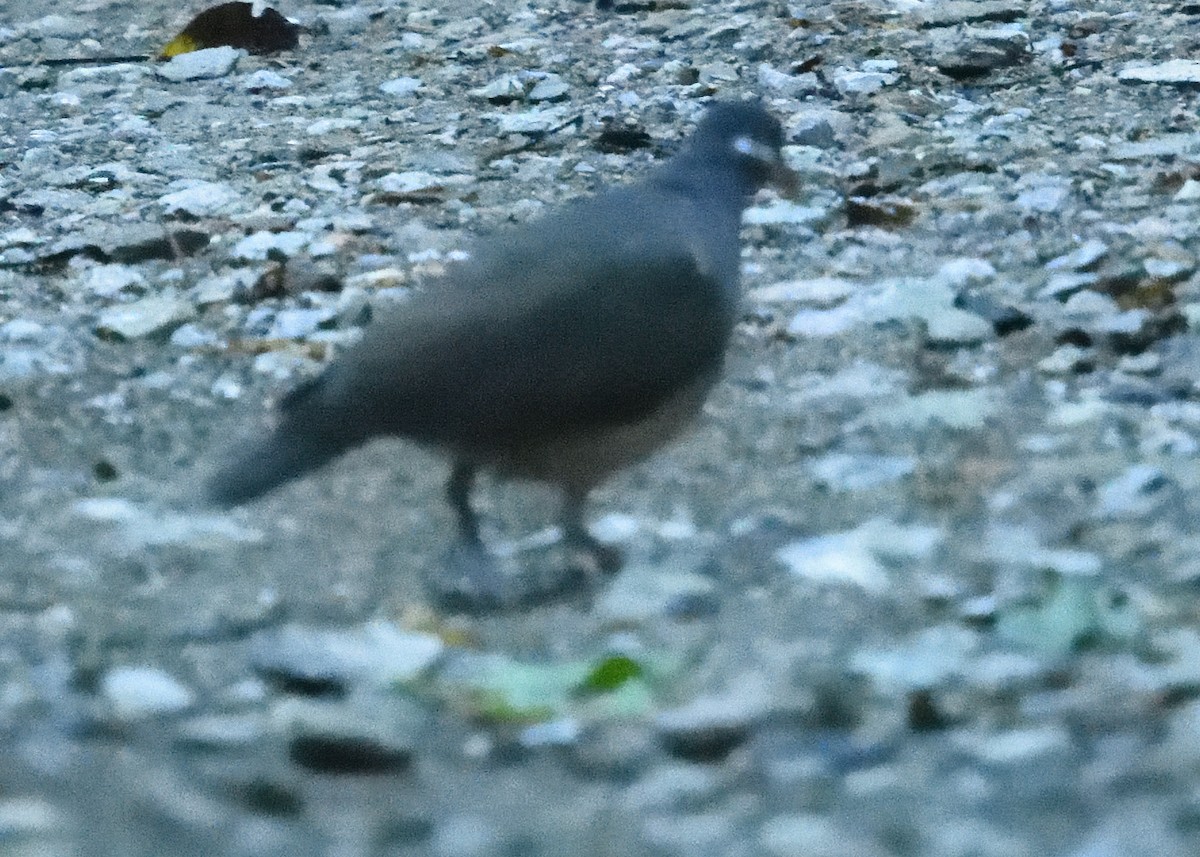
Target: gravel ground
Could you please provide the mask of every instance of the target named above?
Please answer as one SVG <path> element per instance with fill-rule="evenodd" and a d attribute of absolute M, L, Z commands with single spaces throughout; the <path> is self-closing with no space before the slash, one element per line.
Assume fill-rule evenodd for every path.
<path fill-rule="evenodd" d="M 111 0 L 58 4 L 0 3 L 0 855 L 711 855 L 789 857 L 1170 857 L 1200 853 L 1200 541 L 1192 526 L 1199 510 L 1200 244 L 1199 5 L 1070 0 L 617 3 L 611 12 L 580 2 L 292 3 L 282 9 L 308 27 L 297 50 L 266 57 L 215 50 L 158 62 L 61 65 L 46 60 L 157 52 L 200 8 Z M 707 98 L 760 95 L 788 127 L 788 160 L 805 178 L 800 200 L 763 196 L 746 216 L 745 307 L 724 380 L 688 439 L 595 492 L 592 527 L 630 557 L 620 575 L 525 609 L 473 615 L 447 608 L 437 585 L 451 525 L 440 461 L 404 443 L 377 443 L 247 508 L 221 515 L 198 502 L 196 486 L 233 446 L 266 423 L 268 405 L 356 336 L 375 308 L 405 300 L 476 236 L 651 168 L 691 129 Z M 481 500 L 492 541 L 521 563 L 553 564 L 552 498 L 524 485 L 486 485 Z"/>

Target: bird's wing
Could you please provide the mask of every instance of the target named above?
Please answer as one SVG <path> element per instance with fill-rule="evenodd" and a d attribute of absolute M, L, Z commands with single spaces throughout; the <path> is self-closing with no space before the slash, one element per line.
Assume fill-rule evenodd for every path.
<path fill-rule="evenodd" d="M 551 437 L 580 428 L 635 422 L 680 390 L 720 366 L 733 319 L 737 283 L 723 282 L 710 260 L 714 249 L 690 237 L 696 231 L 682 227 L 678 205 L 638 205 L 604 197 L 494 244 L 429 292 L 371 326 L 360 345 L 333 366 L 319 385 L 327 413 L 370 434 L 394 433 L 453 447 L 485 450 Z"/>

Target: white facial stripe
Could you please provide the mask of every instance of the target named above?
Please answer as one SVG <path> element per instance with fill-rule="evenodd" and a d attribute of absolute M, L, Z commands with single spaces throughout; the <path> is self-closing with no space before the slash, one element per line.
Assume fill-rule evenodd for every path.
<path fill-rule="evenodd" d="M 732 148 L 740 154 L 765 163 L 773 163 L 779 159 L 771 147 L 759 141 L 747 136 L 740 136 L 733 139 Z"/>

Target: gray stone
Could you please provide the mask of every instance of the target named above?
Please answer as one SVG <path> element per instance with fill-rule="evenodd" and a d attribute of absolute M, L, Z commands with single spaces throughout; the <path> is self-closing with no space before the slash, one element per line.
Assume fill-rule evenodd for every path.
<path fill-rule="evenodd" d="M 1193 179 L 1187 179 L 1173 197 L 1173 200 L 1177 202 L 1192 202 L 1200 200 L 1200 181 Z"/>
<path fill-rule="evenodd" d="M 758 83 L 761 88 L 793 97 L 797 97 L 813 88 L 813 75 L 795 75 L 780 71 L 765 63 L 760 63 L 756 71 Z M 802 145 L 817 145 L 812 143 L 808 143 L 793 137 L 796 142 Z"/>
<path fill-rule="evenodd" d="M 599 778 L 628 780 L 652 768 L 661 761 L 653 732 L 644 721 L 620 720 L 613 722 L 603 722 L 595 724 L 581 735 L 578 741 L 571 745 L 568 758 L 579 775 L 591 781 Z"/>
<path fill-rule="evenodd" d="M 1064 301 L 1081 290 L 1095 284 L 1099 281 L 1099 276 L 1093 273 L 1058 272 L 1049 277 L 1046 284 L 1037 294 L 1038 299 L 1045 299 L 1052 298 Z"/>
<path fill-rule="evenodd" d="M 435 857 L 491 857 L 501 852 L 502 841 L 500 835 L 494 826 L 481 816 L 469 814 L 459 814 L 440 820 L 434 831 L 429 845 L 430 853 Z"/>
<path fill-rule="evenodd" d="M 429 667 L 441 656 L 444 646 L 438 638 L 431 635 L 405 632 L 390 623 L 380 621 L 343 629 L 324 629 L 293 625 L 259 634 L 252 640 L 251 661 L 257 670 L 284 683 L 343 688 L 359 682 L 380 685 L 388 685 L 413 679 Z"/>
<path fill-rule="evenodd" d="M 191 319 L 195 314 L 195 309 L 191 302 L 173 294 L 146 297 L 130 303 L 108 307 L 100 313 L 97 323 L 97 329 L 101 334 L 115 336 L 126 340 L 130 340 L 167 334 L 176 327 Z"/>
<path fill-rule="evenodd" d="M 745 676 L 741 686 L 716 695 L 699 697 L 679 708 L 663 711 L 655 720 L 656 729 L 665 747 L 675 756 L 692 761 L 708 762 L 721 759 L 747 738 L 752 728 L 771 709 L 766 689 L 752 677 Z"/>
<path fill-rule="evenodd" d="M 962 310 L 953 309 L 927 318 L 927 335 L 931 341 L 938 344 L 955 346 L 976 344 L 991 338 L 994 332 L 991 324 L 986 320 L 973 313 Z"/>
<path fill-rule="evenodd" d="M 996 413 L 1000 407 L 995 391 L 988 388 L 980 387 L 966 390 L 933 390 L 915 395 L 905 395 L 884 405 L 872 408 L 870 415 L 873 420 L 892 426 L 907 426 L 914 429 L 938 422 L 952 429 L 964 429 L 981 426 L 987 418 Z"/>
<path fill-rule="evenodd" d="M 225 46 L 194 51 L 177 55 L 156 68 L 157 75 L 165 80 L 178 83 L 192 80 L 218 78 L 226 76 L 232 72 L 240 58 L 246 55 L 245 51 Z"/>
<path fill-rule="evenodd" d="M 19 246 L 34 246 L 38 244 L 44 243 L 44 239 L 31 229 L 27 227 L 19 227 L 8 231 L 0 236 L 0 249 L 6 249 Z"/>
<path fill-rule="evenodd" d="M 293 84 L 291 79 L 269 69 L 260 69 L 244 77 L 242 84 L 247 91 L 256 92 L 271 90 L 281 91 L 291 88 Z"/>
<path fill-rule="evenodd" d="M 912 474 L 917 467 L 917 460 L 909 456 L 891 456 L 834 454 L 813 461 L 809 467 L 814 476 L 836 491 L 855 491 L 868 490 L 889 485 Z"/>
<path fill-rule="evenodd" d="M 422 171 L 407 171 L 399 173 L 388 173 L 377 180 L 377 187 L 384 193 L 405 196 L 443 195 L 452 188 L 463 187 L 474 182 L 471 176 L 454 174 L 446 175 L 437 175 Z"/>
<path fill-rule="evenodd" d="M 321 16 L 323 23 L 328 27 L 330 34 L 343 38 L 359 36 L 371 25 L 371 14 L 367 8 L 355 5 L 343 8 L 336 8 L 326 9 Z"/>
<path fill-rule="evenodd" d="M 821 308 L 830 308 L 838 305 L 855 294 L 857 287 L 855 283 L 846 279 L 830 277 L 790 280 L 756 288 L 747 293 L 748 302 L 767 304 L 793 303 Z"/>
<path fill-rule="evenodd" d="M 26 24 L 29 35 L 39 38 L 59 38 L 74 39 L 82 37 L 93 32 L 93 26 L 85 16 L 66 16 L 58 14 L 49 14 Z"/>
<path fill-rule="evenodd" d="M 982 761 L 994 765 L 1021 767 L 1046 762 L 1048 757 L 1065 755 L 1073 751 L 1072 739 L 1066 728 L 1058 725 L 1046 725 L 1000 732 L 982 729 L 956 732 L 951 738 L 955 746 L 975 756 Z"/>
<path fill-rule="evenodd" d="M 977 23 L 987 21 L 1009 22 L 1028 16 L 1027 4 L 1018 0 L 942 0 L 942 2 L 920 5 L 916 11 L 916 16 L 922 27 L 944 27 L 967 23 Z"/>
<path fill-rule="evenodd" d="M 295 231 L 287 232 L 276 232 L 258 231 L 240 240 L 230 251 L 231 257 L 252 261 L 265 261 L 271 254 L 276 253 L 287 259 L 300 253 L 313 238 L 309 233 Z"/>
<path fill-rule="evenodd" d="M 105 297 L 112 297 L 124 291 L 142 291 L 146 285 L 145 278 L 137 269 L 127 265 L 111 264 L 109 265 L 98 265 L 84 271 L 80 285 L 89 292 Z"/>
<path fill-rule="evenodd" d="M 328 307 L 283 309 L 276 314 L 266 336 L 271 339 L 304 339 L 338 316 L 335 307 Z"/>
<path fill-rule="evenodd" d="M 673 614 L 692 614 L 703 604 L 715 600 L 715 587 L 709 578 L 680 567 L 678 562 L 674 561 L 656 567 L 645 564 L 631 564 L 622 570 L 597 603 L 595 610 L 596 617 L 608 622 L 623 625 L 651 622 Z"/>
<path fill-rule="evenodd" d="M 1049 355 L 1038 362 L 1037 366 L 1040 371 L 1052 375 L 1071 375 L 1085 370 L 1094 363 L 1094 354 L 1090 349 L 1068 344 L 1060 346 Z"/>
<path fill-rule="evenodd" d="M 961 627 L 944 625 L 927 629 L 906 642 L 889 644 L 887 648 L 862 650 L 854 654 L 850 665 L 855 672 L 867 676 L 880 692 L 893 696 L 904 696 L 914 691 L 935 688 L 954 678 L 964 676 L 970 672 L 972 657 L 980 645 L 979 633 Z"/>
<path fill-rule="evenodd" d="M 305 127 L 305 133 L 310 136 L 321 136 L 354 129 L 362 124 L 362 119 L 347 117 L 331 117 L 314 121 Z"/>
<path fill-rule="evenodd" d="M 395 696 L 339 702 L 321 702 L 291 698 L 276 705 L 271 714 L 274 726 L 288 733 L 289 758 L 295 763 L 316 773 L 359 774 L 394 774 L 408 770 L 414 754 L 416 737 L 423 719 L 422 713 L 403 698 Z"/>
<path fill-rule="evenodd" d="M 839 825 L 825 816 L 816 814 L 777 815 L 764 823 L 760 831 L 758 841 L 766 857 L 884 857 L 890 852 L 864 838 L 862 834 Z"/>
<path fill-rule="evenodd" d="M 547 132 L 563 123 L 565 114 L 562 109 L 557 107 L 532 110 L 511 114 L 491 114 L 497 120 L 500 133 L 509 134 L 531 134 Z"/>
<path fill-rule="evenodd" d="M 1140 161 L 1145 159 L 1192 155 L 1200 151 L 1200 133 L 1188 132 L 1168 132 L 1134 141 L 1115 144 L 1108 148 L 1107 153 L 1110 158 L 1116 161 Z"/>
<path fill-rule="evenodd" d="M 49 333 L 45 325 L 26 319 L 13 319 L 0 324 L 0 341 L 11 343 L 34 343 L 46 341 Z"/>
<path fill-rule="evenodd" d="M 871 94 L 879 91 L 886 86 L 894 85 L 899 79 L 899 75 L 891 72 L 863 71 L 841 68 L 834 71 L 832 78 L 834 86 L 843 94 Z"/>
<path fill-rule="evenodd" d="M 1107 255 L 1109 247 L 1099 239 L 1092 238 L 1085 241 L 1076 248 L 1047 262 L 1045 266 L 1048 271 L 1062 271 L 1066 270 L 1075 271 L 1091 269 Z"/>
<path fill-rule="evenodd" d="M 531 725 L 521 730 L 518 740 L 522 747 L 531 748 L 556 747 L 567 747 L 576 743 L 583 732 L 579 721 L 571 717 L 563 717 L 557 719 Z"/>
<path fill-rule="evenodd" d="M 194 217 L 208 217 L 232 209 L 240 199 L 240 194 L 229 185 L 222 182 L 192 182 L 185 188 L 164 195 L 157 200 L 167 214 L 186 213 Z"/>
<path fill-rule="evenodd" d="M 1158 258 L 1152 257 L 1143 260 L 1143 266 L 1147 274 L 1156 279 L 1174 282 L 1184 279 L 1194 272 L 1196 268 L 1196 263 L 1194 259 L 1170 258 Z"/>
<path fill-rule="evenodd" d="M 1035 176 L 1024 182 L 1028 186 L 1018 194 L 1016 201 L 1017 206 L 1027 213 L 1053 213 L 1061 210 L 1071 191 L 1071 181 L 1063 177 L 1044 176 L 1040 177 Z"/>
<path fill-rule="evenodd" d="M 210 304 L 227 302 L 247 293 L 258 279 L 259 273 L 249 268 L 240 268 L 229 272 L 208 276 L 196 284 L 188 294 L 195 303 L 201 306 Z"/>
<path fill-rule="evenodd" d="M 832 123 L 828 117 L 818 114 L 811 114 L 801 117 L 792 124 L 791 140 L 797 145 L 808 146 L 824 149 L 833 148 L 837 143 L 837 138 Z"/>
<path fill-rule="evenodd" d="M 379 88 L 384 94 L 399 98 L 404 98 L 416 94 L 423 86 L 422 79 L 414 77 L 397 77 L 380 84 Z"/>
<path fill-rule="evenodd" d="M 820 208 L 804 206 L 787 200 L 777 200 L 765 205 L 751 207 L 745 212 L 744 221 L 749 224 L 770 225 L 817 225 L 829 216 L 829 211 Z"/>
<path fill-rule="evenodd" d="M 1030 42 L 1027 34 L 1017 26 L 1000 26 L 993 28 L 982 28 L 968 27 L 939 37 L 934 41 L 933 62 L 943 73 L 956 78 L 964 78 L 982 75 L 994 70 L 1016 65 L 1027 60 L 1031 52 Z"/>
<path fill-rule="evenodd" d="M 469 94 L 474 97 L 497 104 L 503 104 L 525 99 L 527 92 L 526 77 L 518 74 L 506 74 L 490 82 L 485 86 L 470 90 Z"/>
<path fill-rule="evenodd" d="M 6 795 L 5 799 L 0 799 L 0 840 L 10 844 L 5 849 L 11 848 L 13 854 L 48 855 L 54 852 L 48 847 L 45 851 L 22 848 L 21 842 L 38 835 L 50 833 L 63 827 L 66 819 L 61 811 L 52 804 L 39 797 Z"/>
<path fill-rule="evenodd" d="M 623 801 L 629 809 L 642 812 L 649 810 L 698 810 L 718 794 L 725 783 L 712 766 L 693 763 L 673 763 L 657 766 L 627 788 L 623 795 Z"/>
<path fill-rule="evenodd" d="M 169 338 L 169 342 L 175 346 L 183 348 L 217 347 L 220 343 L 220 337 L 214 332 L 190 323 L 185 323 L 176 329 Z"/>
<path fill-rule="evenodd" d="M 666 854 L 675 857 L 688 857 L 699 854 L 730 854 L 738 834 L 732 819 L 728 814 L 717 811 L 680 815 L 653 815 L 645 819 L 641 826 L 641 833 L 644 840 L 655 848 L 653 854 Z"/>
<path fill-rule="evenodd" d="M 704 64 L 699 67 L 699 80 L 701 84 L 710 85 L 737 81 L 739 77 L 738 68 L 729 63 L 719 61 Z"/>
<path fill-rule="evenodd" d="M 126 666 L 114 668 L 105 673 L 100 684 L 100 692 L 118 717 L 128 719 L 178 712 L 191 706 L 194 700 L 194 694 L 188 687 L 163 670 L 147 667 Z"/>
<path fill-rule="evenodd" d="M 787 325 L 786 329 L 789 335 L 803 337 L 827 337 L 845 334 L 857 326 L 869 322 L 869 316 L 862 306 L 852 301 L 844 305 L 830 309 L 801 310 L 792 316 Z"/>
<path fill-rule="evenodd" d="M 537 81 L 528 93 L 527 98 L 530 102 L 558 101 L 566 98 L 569 93 L 570 87 L 560 76 L 553 74 L 548 74 L 543 78 Z"/>
<path fill-rule="evenodd" d="M 251 543 L 262 540 L 261 532 L 240 526 L 226 515 L 174 512 L 142 507 L 126 499 L 115 497 L 94 497 L 79 500 L 73 504 L 72 511 L 82 519 L 115 526 L 122 550 L 135 551 L 152 546 L 156 547 L 185 545 L 193 548 L 228 542 Z"/>
<path fill-rule="evenodd" d="M 1151 314 L 1146 309 L 1136 308 L 1120 312 L 1104 315 L 1097 320 L 1095 326 L 1098 331 L 1126 336 L 1134 336 L 1144 331 L 1152 320 Z"/>
<path fill-rule="evenodd" d="M 1129 467 L 1125 472 L 1101 486 L 1097 496 L 1097 514 L 1104 518 L 1115 518 L 1146 515 L 1164 500 L 1162 489 L 1170 484 L 1165 475 L 1159 468 L 1148 464 L 1136 464 Z"/>
<path fill-rule="evenodd" d="M 1076 319 L 1092 319 L 1110 317 L 1114 317 L 1120 314 L 1120 308 L 1116 301 L 1108 295 L 1089 289 L 1085 289 L 1070 296 L 1063 305 L 1063 314 L 1068 317 Z"/>
<path fill-rule="evenodd" d="M 253 748 L 269 736 L 268 721 L 263 714 L 254 713 L 230 715 L 215 714 L 196 717 L 181 724 L 179 728 L 180 738 L 186 743 L 199 748 L 223 750 Z"/>
<path fill-rule="evenodd" d="M 1129 65 L 1117 72 L 1117 80 L 1124 83 L 1162 83 L 1190 87 L 1200 86 L 1200 61 L 1185 59 L 1173 59 L 1165 62 L 1152 65 Z"/>

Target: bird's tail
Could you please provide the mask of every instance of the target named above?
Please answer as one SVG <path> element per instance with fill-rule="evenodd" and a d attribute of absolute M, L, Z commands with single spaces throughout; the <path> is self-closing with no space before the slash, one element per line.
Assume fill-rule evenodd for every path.
<path fill-rule="evenodd" d="M 281 404 L 281 421 L 278 427 L 267 436 L 252 441 L 211 477 L 207 485 L 207 496 L 211 502 L 226 507 L 241 504 L 257 497 L 332 460 L 353 445 L 353 440 L 342 432 L 321 430 L 327 424 L 319 392 L 321 385 L 319 379 L 294 390 Z"/>
<path fill-rule="evenodd" d="M 324 439 L 300 433 L 277 430 L 267 437 L 252 441 L 230 461 L 214 474 L 207 486 L 207 496 L 211 502 L 224 507 L 237 505 L 253 499 L 292 479 L 318 468 L 342 452 L 344 447 Z"/>

